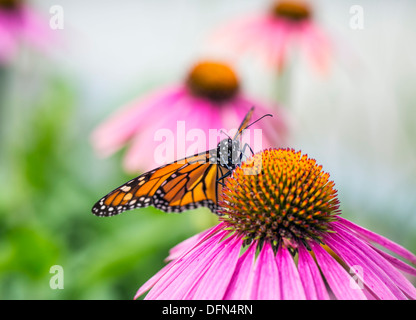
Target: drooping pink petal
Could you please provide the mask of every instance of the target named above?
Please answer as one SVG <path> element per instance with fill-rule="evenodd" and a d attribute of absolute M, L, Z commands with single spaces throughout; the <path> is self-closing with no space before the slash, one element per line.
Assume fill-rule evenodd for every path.
<path fill-rule="evenodd" d="M 355 247 L 353 250 L 356 255 L 360 254 L 360 250 L 363 259 L 369 258 L 366 264 L 363 263 L 363 268 L 367 265 L 371 265 L 366 272 L 371 275 L 372 270 L 378 270 L 377 274 L 395 295 L 397 298 L 405 298 L 404 295 L 394 290 L 396 286 L 409 296 L 415 298 L 416 298 L 416 290 L 412 284 L 393 266 L 382 256 L 381 256 L 362 240 L 356 238 L 344 229 L 341 225 L 334 223 L 334 230 L 336 230 L 339 235 L 343 237 L 345 246 L 349 243 Z M 374 293 L 378 296 L 378 291 Z"/>
<path fill-rule="evenodd" d="M 155 168 L 172 162 L 179 159 L 176 156 L 176 150 L 179 143 L 183 143 L 183 141 L 177 141 L 177 121 L 172 121 L 172 119 L 177 119 L 177 117 L 180 113 L 180 109 L 174 109 L 169 112 L 169 117 L 161 117 L 153 122 L 149 123 L 143 131 L 137 130 L 129 143 L 131 143 L 123 159 L 123 166 L 127 172 L 135 173 L 141 171 L 148 171 Z"/>
<path fill-rule="evenodd" d="M 125 142 L 135 134 L 140 126 L 146 128 L 148 124 L 160 119 L 160 113 L 167 114 L 168 108 L 173 102 L 182 97 L 184 93 L 183 88 L 177 87 L 160 90 L 144 98 L 142 98 L 129 104 L 118 111 L 96 128 L 91 135 L 91 141 L 93 146 L 101 156 L 107 156 L 119 149 Z"/>
<path fill-rule="evenodd" d="M 205 236 L 209 234 L 212 229 L 207 229 L 202 232 L 195 235 L 181 242 L 174 247 L 169 250 L 169 256 L 164 260 L 166 261 L 170 261 L 175 260 L 185 253 L 186 252 L 191 248 L 193 248 L 196 244 L 200 242 L 200 240 L 206 238 Z"/>
<path fill-rule="evenodd" d="M 23 3 L 15 10 L 0 10 L 0 62 L 8 62 L 15 55 L 20 42 L 24 43 L 28 43 L 33 46 L 44 51 L 51 48 L 53 43 L 55 45 L 55 38 L 49 25 L 49 21 L 46 17 L 41 17 L 37 12 L 27 5 Z"/>
<path fill-rule="evenodd" d="M 265 103 L 256 101 L 255 107 L 255 111 L 252 118 L 253 121 L 258 119 L 266 114 L 272 114 L 272 117 L 268 117 L 253 125 L 250 129 L 258 129 L 262 130 L 262 139 L 263 145 L 260 151 L 266 148 L 273 147 L 285 147 L 287 142 L 287 137 L 289 133 L 289 116 L 286 111 L 277 106 L 271 105 L 267 108 Z M 253 103 L 252 100 L 242 96 L 239 96 L 235 106 L 242 106 L 251 107 Z M 248 110 L 243 113 L 244 108 L 239 107 L 235 109 L 239 112 L 239 118 L 242 119 Z"/>
<path fill-rule="evenodd" d="M 270 40 L 269 38 L 270 46 L 270 55 L 271 63 L 277 66 L 277 71 L 282 71 L 286 61 L 286 57 L 288 53 L 288 49 L 290 45 L 290 37 L 291 35 L 290 28 L 285 21 L 275 20 L 271 22 L 273 24 L 269 27 L 270 29 Z"/>
<path fill-rule="evenodd" d="M 231 139 L 237 131 L 239 125 L 244 117 L 247 113 L 251 107 L 246 105 L 241 104 L 237 104 L 237 98 L 227 103 L 227 105 L 220 109 L 219 113 L 222 120 L 223 129 L 225 129 L 227 134 L 231 135 Z M 239 115 L 239 107 L 244 115 L 241 118 Z"/>
<path fill-rule="evenodd" d="M 263 17 L 262 21 L 258 23 L 259 28 L 250 37 L 244 34 L 242 36 L 246 37 L 247 48 L 246 51 L 250 50 L 253 54 L 257 54 L 265 65 L 269 68 L 276 68 L 277 63 L 281 62 L 285 59 L 286 43 L 282 41 L 285 37 L 284 32 L 284 28 L 281 28 L 282 24 L 272 17 Z"/>
<path fill-rule="evenodd" d="M 314 253 L 321 271 L 330 287 L 336 298 L 340 300 L 362 300 L 367 299 L 362 291 L 351 285 L 353 280 L 351 277 L 335 259 L 318 244 L 313 241 L 311 241 L 308 243 Z"/>
<path fill-rule="evenodd" d="M 192 250 L 209 238 L 220 230 L 224 227 L 224 223 L 222 222 L 217 225 L 194 236 L 182 242 L 170 250 L 170 256 L 165 260 L 178 260 L 183 257 L 184 257 Z M 172 261 L 163 268 L 143 285 L 137 292 L 134 299 L 136 299 L 155 285 L 160 279 L 163 276 L 176 264 Z"/>
<path fill-rule="evenodd" d="M 230 52 L 232 58 L 237 58 L 242 51 L 252 50 L 254 48 L 258 45 L 258 37 L 267 26 L 263 15 L 257 13 L 244 16 L 224 25 L 214 32 L 210 38 L 209 43 L 215 47 L 219 46 L 221 47 L 225 45 L 231 49 Z"/>
<path fill-rule="evenodd" d="M 145 299 L 148 300 L 183 299 L 196 283 L 201 275 L 201 273 L 206 267 L 213 257 L 220 249 L 218 243 L 224 236 L 228 232 L 219 232 L 202 243 L 193 250 L 189 251 L 183 256 L 177 260 L 173 261 L 173 265 L 154 286 Z"/>
<path fill-rule="evenodd" d="M 257 243 L 258 242 L 253 242 L 249 247 L 243 254 L 239 259 L 236 266 L 232 277 L 223 298 L 225 300 L 245 300 L 250 298 L 252 290 L 253 278 L 253 271 L 252 273 Z"/>
<path fill-rule="evenodd" d="M 368 287 L 364 287 L 362 290 L 362 291 L 364 294 L 367 300 L 379 300 L 375 295 L 374 297 L 374 293 L 368 289 L 366 288 Z"/>
<path fill-rule="evenodd" d="M 134 297 L 134 300 L 138 299 L 140 296 L 152 288 L 165 274 L 173 265 L 174 263 L 173 261 L 168 264 L 164 266 L 164 267 L 148 280 L 139 288 Z"/>
<path fill-rule="evenodd" d="M 297 269 L 292 256 L 287 248 L 281 245 L 278 250 L 276 257 L 276 260 L 279 271 L 280 279 L 281 294 L 281 298 L 285 300 L 305 300 L 306 298 L 305 294 L 298 270 Z"/>
<path fill-rule="evenodd" d="M 306 298 L 309 300 L 328 300 L 329 298 L 328 292 L 319 270 L 315 262 L 312 257 L 302 243 L 299 243 L 298 248 L 298 270 L 302 283 L 305 293 Z"/>
<path fill-rule="evenodd" d="M 19 33 L 22 38 L 26 41 L 33 44 L 42 50 L 46 50 L 54 44 L 56 43 L 56 40 L 49 25 L 49 20 L 45 17 L 41 16 L 31 8 L 23 4 L 20 10 L 20 17 L 21 25 Z"/>
<path fill-rule="evenodd" d="M 188 92 L 188 95 L 183 99 L 182 104 L 190 107 L 188 115 L 180 115 L 181 119 L 186 120 L 187 139 L 186 150 L 186 155 L 188 156 L 196 153 L 195 150 L 188 150 L 193 145 L 197 145 L 200 152 L 216 147 L 219 140 L 214 138 L 214 141 L 210 141 L 210 130 L 219 131 L 224 128 L 223 118 L 220 113 L 220 110 L 225 107 L 207 99 L 195 96 Z M 203 133 L 204 140 L 197 144 L 196 143 L 196 139 L 198 135 Z M 182 106 L 174 106 L 178 107 L 182 108 Z M 193 133 L 194 129 L 197 131 Z"/>
<path fill-rule="evenodd" d="M 226 138 L 222 130 L 226 130 L 223 117 L 221 115 L 221 109 L 216 106 L 212 105 L 210 111 L 206 113 L 206 119 L 203 120 L 201 124 L 201 129 L 206 132 L 208 139 L 207 144 L 207 150 L 215 149 L 220 141 Z M 215 134 L 218 136 L 214 137 L 214 135 Z"/>
<path fill-rule="evenodd" d="M 218 300 L 223 298 L 234 272 L 238 259 L 242 243 L 242 239 L 232 235 L 229 242 L 227 244 L 227 240 L 223 241 L 221 251 L 218 252 L 202 277 L 198 282 L 197 287 L 185 297 L 186 299 L 203 300 Z"/>
<path fill-rule="evenodd" d="M 373 246 L 370 247 L 381 255 L 387 260 L 394 266 L 400 270 L 402 270 L 404 272 L 416 277 L 416 269 L 410 266 L 404 262 L 377 248 Z"/>
<path fill-rule="evenodd" d="M 331 52 L 330 43 L 327 36 L 323 34 L 323 31 L 314 24 L 310 22 L 305 22 L 302 26 L 300 43 L 303 48 L 306 57 L 317 71 L 322 74 L 328 74 Z"/>
<path fill-rule="evenodd" d="M 250 31 L 244 32 L 242 26 L 240 30 L 233 31 L 235 37 L 230 40 L 229 39 L 228 44 L 233 47 L 235 51 L 239 54 L 244 51 L 258 55 L 268 68 L 276 68 L 276 71 L 281 71 L 286 61 L 286 56 L 288 52 L 288 48 L 292 45 L 293 28 L 292 24 L 287 23 L 284 19 L 277 19 L 270 15 L 264 15 L 251 20 L 247 19 L 244 27 Z M 233 45 L 234 43 L 239 44 L 235 49 Z"/>
<path fill-rule="evenodd" d="M 145 133 L 138 130 L 124 159 L 124 165 L 127 170 L 133 172 L 144 166 L 140 162 L 143 157 L 143 150 L 146 150 L 146 154 L 152 154 L 151 158 L 154 166 L 159 166 L 197 153 L 206 152 L 209 142 L 209 130 L 213 129 L 217 130 L 221 129 L 223 118 L 218 116 L 218 107 L 214 105 L 208 100 L 195 97 L 185 93 L 181 98 L 169 105 L 169 111 L 164 112 L 166 115 L 161 117 L 159 113 L 158 120 L 154 122 L 145 129 Z M 159 159 L 157 151 L 162 142 L 155 140 L 155 134 L 161 130 L 166 130 L 172 133 L 172 142 L 173 152 Z M 178 126 L 180 121 L 185 130 L 181 137 L 178 136 L 179 132 Z"/>
<path fill-rule="evenodd" d="M 357 225 L 341 217 L 339 217 L 338 223 L 349 228 L 361 236 L 380 245 L 406 259 L 416 265 L 416 255 L 415 255 L 406 249 L 390 240 L 367 229 Z"/>
<path fill-rule="evenodd" d="M 212 45 L 228 48 L 232 57 L 239 58 L 242 52 L 249 56 L 255 54 L 264 62 L 269 69 L 274 68 L 279 71 L 282 71 L 287 62 L 290 53 L 294 53 L 299 52 L 305 56 L 316 70 L 320 73 L 325 74 L 328 69 L 331 53 L 331 49 L 329 36 L 324 33 L 314 21 L 308 20 L 297 22 L 290 21 L 284 18 L 280 18 L 268 13 L 264 13 L 240 18 L 232 21 L 214 33 L 213 37 Z"/>
<path fill-rule="evenodd" d="M 170 249 L 169 254 L 165 261 L 169 261 L 178 259 L 178 258 L 213 235 L 223 228 L 225 223 L 221 222 L 213 227 L 209 229 L 203 231 L 185 240 L 178 244 L 174 247 Z"/>
<path fill-rule="evenodd" d="M 197 246 L 192 250 L 189 251 L 178 259 L 172 262 L 172 266 L 163 276 L 153 287 L 147 295 L 145 299 L 150 300 L 163 299 L 162 295 L 167 291 L 172 292 L 176 288 L 173 284 L 178 277 L 183 276 L 182 272 L 186 271 L 189 266 L 197 260 L 197 261 L 206 254 L 212 252 L 215 248 L 215 244 L 219 241 L 218 237 L 213 236 L 205 241 L 199 246 Z M 192 287 L 192 283 L 186 283 L 189 287 L 185 293 Z"/>
<path fill-rule="evenodd" d="M 405 299 L 404 295 L 395 285 L 384 272 L 382 268 L 381 268 L 356 246 L 352 244 L 346 239 L 341 239 L 339 235 L 335 234 L 332 234 L 325 237 L 325 242 L 351 269 L 350 273 L 356 276 L 357 286 L 361 285 L 361 288 L 368 287 L 380 300 Z"/>
<path fill-rule="evenodd" d="M 255 263 L 253 274 L 253 287 L 251 293 L 251 299 L 260 300 L 278 300 L 282 298 L 280 290 L 281 285 L 280 282 L 279 271 L 276 264 L 275 255 L 271 246 L 269 242 L 265 242 L 263 246 Z"/>
<path fill-rule="evenodd" d="M 18 32 L 17 32 L 15 24 L 8 15 L 4 14 L 0 12 L 0 63 L 8 63 L 15 53 L 17 48 L 18 36 Z"/>

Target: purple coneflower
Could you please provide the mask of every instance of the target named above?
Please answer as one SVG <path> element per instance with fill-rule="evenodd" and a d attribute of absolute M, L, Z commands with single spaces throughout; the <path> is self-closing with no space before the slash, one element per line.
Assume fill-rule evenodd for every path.
<path fill-rule="evenodd" d="M 397 244 L 341 217 L 334 182 L 329 180 L 329 174 L 322 171 L 322 166 L 317 165 L 315 160 L 291 149 L 269 149 L 255 155 L 235 170 L 232 176 L 226 180 L 226 186 L 223 190 L 223 197 L 221 222 L 216 226 L 183 242 L 171 250 L 168 264 L 139 289 L 135 299 L 149 290 L 146 299 L 356 299 L 416 299 L 416 289 L 401 272 L 416 276 L 416 268 L 379 249 L 383 247 L 416 265 L 416 256 Z"/>
<path fill-rule="evenodd" d="M 217 141 L 208 141 L 213 144 L 209 146 L 206 140 L 193 142 L 189 141 L 180 141 L 186 137 L 179 137 L 178 123 L 183 121 L 187 133 L 195 129 L 204 132 L 208 140 L 209 129 L 223 130 L 237 129 L 241 121 L 252 106 L 256 107 L 252 118 L 254 121 L 272 110 L 276 110 L 275 106 L 266 106 L 259 102 L 249 98 L 242 92 L 240 82 L 236 74 L 230 66 L 219 62 L 206 61 L 195 64 L 182 84 L 166 88 L 131 103 L 111 116 L 96 128 L 92 135 L 92 145 L 101 156 L 108 156 L 126 145 L 128 149 L 124 159 L 124 166 L 127 171 L 134 172 L 153 168 L 164 163 L 160 163 L 159 159 L 155 159 L 155 151 L 161 143 L 160 139 L 155 137 L 160 129 L 171 131 L 176 139 L 170 145 L 176 145 L 181 143 L 187 145 L 183 149 L 194 146 L 190 153 L 180 154 L 175 150 L 165 162 L 169 162 L 195 153 L 196 149 L 200 152 L 204 152 L 209 148 L 216 147 Z M 285 123 L 285 115 L 281 109 L 274 113 L 274 117 L 262 122 L 258 128 L 263 129 L 263 147 L 268 147 L 272 145 L 284 145 L 287 127 Z"/>
<path fill-rule="evenodd" d="M 274 3 L 268 12 L 241 17 L 227 24 L 214 33 L 213 40 L 217 44 L 225 45 L 238 55 L 242 52 L 248 52 L 258 54 L 267 65 L 275 66 L 279 71 L 283 70 L 287 63 L 289 51 L 297 46 L 304 55 L 320 73 L 326 73 L 329 65 L 331 50 L 330 40 L 323 30 L 317 25 L 312 17 L 313 16 L 312 9 L 308 2 L 299 0 L 282 0 Z"/>
<path fill-rule="evenodd" d="M 0 0 L 0 64 L 5 63 L 10 61 L 16 53 L 20 40 L 26 41 L 31 44 L 39 48 L 44 49 L 48 44 L 48 42 L 51 38 L 48 22 L 44 20 L 22 0 Z"/>

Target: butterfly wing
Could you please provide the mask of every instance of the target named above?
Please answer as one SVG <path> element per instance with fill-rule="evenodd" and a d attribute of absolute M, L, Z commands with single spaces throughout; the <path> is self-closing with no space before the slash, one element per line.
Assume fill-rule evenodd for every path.
<path fill-rule="evenodd" d="M 252 107 L 248 112 L 243 120 L 240 125 L 233 139 L 234 140 L 236 140 L 238 137 L 246 127 L 247 127 L 252 116 L 254 111 L 254 107 Z"/>
<path fill-rule="evenodd" d="M 111 192 L 96 203 L 92 209 L 93 214 L 100 216 L 110 216 L 115 215 L 127 210 L 145 207 L 152 205 L 157 208 L 166 212 L 178 212 L 203 206 L 208 208 L 215 213 L 217 209 L 218 198 L 221 193 L 222 185 L 218 183 L 218 179 L 230 170 L 216 163 L 209 162 L 211 150 L 182 160 L 171 163 L 141 175 L 129 181 Z"/>
<path fill-rule="evenodd" d="M 216 213 L 218 201 L 221 200 L 221 194 L 222 184 L 218 182 L 225 176 L 227 176 L 234 166 L 226 161 L 224 166 L 217 161 L 216 156 L 222 152 L 218 149 L 214 149 L 163 166 L 143 174 L 129 181 L 111 192 L 101 199 L 93 206 L 92 211 L 96 216 L 110 216 L 119 214 L 127 210 L 145 207 L 152 205 L 157 208 L 166 212 L 178 212 L 203 206 Z M 254 106 L 248 112 L 240 125 L 236 134 L 233 140 L 235 141 L 242 132 L 248 125 L 254 110 Z"/>

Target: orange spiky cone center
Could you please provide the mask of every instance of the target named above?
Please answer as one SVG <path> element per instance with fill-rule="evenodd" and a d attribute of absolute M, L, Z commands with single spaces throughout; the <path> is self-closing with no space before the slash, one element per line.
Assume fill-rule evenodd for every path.
<path fill-rule="evenodd" d="M 276 246 L 282 241 L 294 243 L 299 240 L 320 240 L 324 232 L 331 232 L 330 224 L 340 212 L 337 191 L 334 187 L 334 182 L 329 180 L 329 174 L 322 171 L 322 166 L 316 164 L 315 160 L 292 149 L 269 149 L 255 155 L 235 169 L 231 177 L 226 180 L 223 190 L 221 206 L 222 220 L 226 222 L 230 228 L 243 235 L 248 243 L 254 240 L 262 241 L 266 240 Z"/>

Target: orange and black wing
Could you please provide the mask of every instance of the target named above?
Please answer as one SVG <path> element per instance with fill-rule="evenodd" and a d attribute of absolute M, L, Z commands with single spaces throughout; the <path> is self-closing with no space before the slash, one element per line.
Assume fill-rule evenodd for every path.
<path fill-rule="evenodd" d="M 209 159 L 210 155 L 208 151 L 164 166 L 143 174 L 129 181 L 111 192 L 96 203 L 92 209 L 93 213 L 98 216 L 110 216 L 115 215 L 127 210 L 146 207 L 151 205 L 166 212 L 178 212 L 203 206 L 208 208 L 215 213 L 217 209 L 218 198 L 221 193 L 222 185 L 217 181 L 228 172 L 228 169 L 216 163 L 210 163 Z"/>

